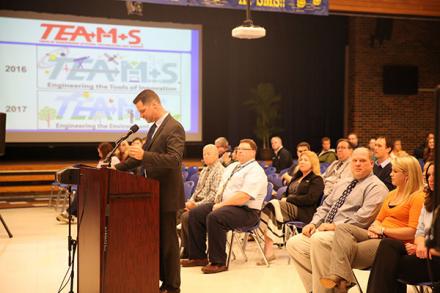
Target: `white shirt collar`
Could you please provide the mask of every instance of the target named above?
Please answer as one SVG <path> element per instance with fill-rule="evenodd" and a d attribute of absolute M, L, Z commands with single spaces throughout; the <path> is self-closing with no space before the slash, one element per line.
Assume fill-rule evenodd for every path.
<path fill-rule="evenodd" d="M 379 164 L 377 160 L 376 163 L 376 164 L 382 167 L 383 168 L 390 163 L 391 163 L 391 159 L 389 158 L 387 159 L 386 160 Z"/>
<path fill-rule="evenodd" d="M 167 111 L 163 116 L 158 119 L 155 123 L 157 127 L 156 129 L 159 128 L 165 119 L 169 114 Z"/>

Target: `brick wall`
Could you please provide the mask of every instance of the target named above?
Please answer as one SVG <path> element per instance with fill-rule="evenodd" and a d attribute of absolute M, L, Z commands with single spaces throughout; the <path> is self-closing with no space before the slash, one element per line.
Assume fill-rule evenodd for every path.
<path fill-rule="evenodd" d="M 393 20 L 391 40 L 385 40 L 381 46 L 376 42 L 375 46 L 371 47 L 371 37 L 374 33 L 376 28 L 376 19 L 364 17 L 351 17 L 349 33 L 349 58 L 348 117 L 348 130 L 358 133 L 361 144 L 366 144 L 371 136 L 385 135 L 393 139 L 401 138 L 404 149 L 410 152 L 421 143 L 427 132 L 433 130 L 435 121 L 433 93 L 421 91 L 416 95 L 409 96 L 397 95 L 384 95 L 382 91 L 382 65 L 387 64 L 417 65 L 419 69 L 419 89 L 431 89 L 440 83 L 440 22 L 413 20 Z"/>

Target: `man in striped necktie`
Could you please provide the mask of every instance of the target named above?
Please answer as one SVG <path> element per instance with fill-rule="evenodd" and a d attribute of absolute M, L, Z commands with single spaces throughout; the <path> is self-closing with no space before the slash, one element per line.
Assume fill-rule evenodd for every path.
<path fill-rule="evenodd" d="M 325 292 L 332 292 L 332 289 L 326 289 L 320 283 L 320 278 L 328 271 L 330 252 L 332 246 L 334 231 L 337 225 L 343 223 L 350 223 L 363 228 L 367 228 L 372 223 L 378 212 L 382 203 L 388 192 L 387 187 L 372 173 L 373 167 L 372 153 L 367 149 L 362 147 L 354 150 L 351 160 L 352 177 L 347 178 L 336 184 L 331 194 L 327 196 L 323 204 L 317 210 L 313 217 L 311 222 L 303 228 L 302 233 L 291 238 L 287 243 L 287 249 L 294 262 L 299 275 L 307 292 L 312 292 L 316 293 Z"/>

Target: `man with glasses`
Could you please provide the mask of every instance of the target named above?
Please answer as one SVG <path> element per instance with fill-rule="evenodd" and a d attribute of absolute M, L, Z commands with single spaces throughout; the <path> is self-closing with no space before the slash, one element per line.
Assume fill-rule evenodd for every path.
<path fill-rule="evenodd" d="M 325 186 L 324 193 L 324 197 L 328 196 L 333 190 L 334 185 L 342 179 L 346 178 L 352 175 L 351 168 L 351 157 L 353 150 L 352 146 L 348 140 L 343 138 L 337 141 L 337 147 L 336 154 L 338 159 L 330 164 L 326 171 L 322 176 L 324 180 Z"/>
<path fill-rule="evenodd" d="M 254 141 L 250 139 L 243 139 L 236 149 L 238 163 L 235 163 L 227 168 L 224 173 L 218 189 L 214 203 L 207 203 L 196 207 L 189 211 L 189 234 L 187 246 L 189 258 L 181 260 L 182 267 L 187 267 L 202 266 L 202 272 L 208 274 L 221 272 L 227 270 L 226 263 L 226 235 L 228 231 L 241 227 L 252 226 L 258 223 L 260 210 L 267 191 L 267 177 L 262 168 L 255 159 L 257 147 Z M 206 252 L 206 234 L 208 234 L 208 241 L 209 253 Z"/>

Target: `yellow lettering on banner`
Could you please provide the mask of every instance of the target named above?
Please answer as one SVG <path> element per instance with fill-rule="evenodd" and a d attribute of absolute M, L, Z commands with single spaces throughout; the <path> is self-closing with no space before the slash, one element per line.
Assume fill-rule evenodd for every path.
<path fill-rule="evenodd" d="M 247 1 L 245 0 L 239 0 L 239 5 L 247 5 Z"/>
<path fill-rule="evenodd" d="M 320 6 L 322 1 L 320 0 L 313 0 L 313 5 L 316 6 Z"/>
<path fill-rule="evenodd" d="M 306 0 L 298 0 L 297 3 L 297 7 L 300 8 L 304 8 L 306 4 Z"/>
<path fill-rule="evenodd" d="M 261 7 L 272 7 L 276 8 L 281 7 L 285 7 L 285 0 L 256 0 L 256 6 Z"/>

